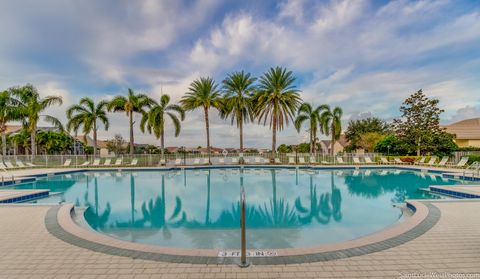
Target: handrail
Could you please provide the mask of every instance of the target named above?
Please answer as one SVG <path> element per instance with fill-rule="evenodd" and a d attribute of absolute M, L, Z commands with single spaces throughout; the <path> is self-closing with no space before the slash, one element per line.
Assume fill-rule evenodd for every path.
<path fill-rule="evenodd" d="M 475 176 L 475 172 L 477 176 L 480 176 L 480 162 L 476 161 L 475 161 L 465 169 L 463 173 L 463 177 L 466 178 L 467 172 L 467 171 L 471 170 L 472 180 Z"/>
<path fill-rule="evenodd" d="M 248 267 L 249 265 L 246 258 L 246 206 L 245 191 L 243 186 L 242 185 L 240 189 L 240 193 L 241 201 L 240 199 L 241 213 L 240 225 L 241 227 L 241 255 L 239 267 Z"/>

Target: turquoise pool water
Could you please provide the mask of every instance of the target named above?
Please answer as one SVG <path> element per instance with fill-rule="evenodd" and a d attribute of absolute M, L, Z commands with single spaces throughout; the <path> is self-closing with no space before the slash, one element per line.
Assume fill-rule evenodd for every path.
<path fill-rule="evenodd" d="M 69 202 L 86 207 L 85 218 L 93 229 L 117 238 L 129 241 L 173 247 L 198 248 L 238 248 L 240 243 L 239 224 L 239 194 L 240 184 L 245 186 L 247 205 L 247 243 L 250 248 L 275 248 L 302 247 L 343 241 L 360 237 L 378 231 L 399 221 L 402 217 L 401 210 L 392 205 L 408 198 L 436 198 L 418 189 L 434 185 L 449 185 L 463 183 L 455 180 L 444 179 L 440 176 L 392 169 L 376 170 L 313 170 L 245 168 L 247 169 L 233 169 L 215 169 L 163 171 L 96 172 L 74 173 L 40 179 L 36 182 L 15 187 L 20 188 L 50 189 L 61 194 L 38 201 L 43 202 Z"/>

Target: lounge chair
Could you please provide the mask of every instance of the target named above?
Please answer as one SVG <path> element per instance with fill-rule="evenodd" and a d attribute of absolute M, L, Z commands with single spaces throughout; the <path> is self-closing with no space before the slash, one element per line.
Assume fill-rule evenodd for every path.
<path fill-rule="evenodd" d="M 20 168 L 27 168 L 27 167 L 22 161 L 18 160 L 16 160 L 16 165 Z"/>
<path fill-rule="evenodd" d="M 200 163 L 200 158 L 195 158 L 193 162 L 193 165 L 199 165 Z"/>
<path fill-rule="evenodd" d="M 25 164 L 29 167 L 39 167 L 39 165 L 36 165 L 30 162 L 25 162 Z"/>
<path fill-rule="evenodd" d="M 90 163 L 90 161 L 86 161 L 84 162 L 79 166 L 88 166 Z"/>
<path fill-rule="evenodd" d="M 364 156 L 364 160 L 366 164 L 375 164 L 375 162 L 373 162 L 371 158 L 368 156 Z"/>
<path fill-rule="evenodd" d="M 181 163 L 181 158 L 177 158 L 174 163 L 176 166 L 180 165 Z"/>
<path fill-rule="evenodd" d="M 260 157 L 255 157 L 254 161 L 256 165 L 257 164 L 260 164 L 261 162 Z"/>
<path fill-rule="evenodd" d="M 385 157 L 380 157 L 381 163 L 384 164 L 391 164 L 390 160 L 389 162 L 388 159 Z"/>
<path fill-rule="evenodd" d="M 100 160 L 101 159 L 98 158 L 94 159 L 94 160 L 92 164 L 92 166 L 99 166 L 100 164 Z"/>
<path fill-rule="evenodd" d="M 303 157 L 299 157 L 298 160 L 299 160 L 299 164 L 306 164 L 305 158 Z"/>
<path fill-rule="evenodd" d="M 204 164 L 208 165 L 209 163 L 209 158 L 204 158 L 202 162 L 202 164 Z"/>
<path fill-rule="evenodd" d="M 469 157 L 463 157 L 455 164 L 445 164 L 448 166 L 458 168 L 464 168 L 466 165 L 469 159 Z"/>
<path fill-rule="evenodd" d="M 4 161 L 4 163 L 7 169 L 13 169 L 18 168 L 16 167 L 9 161 Z"/>
<path fill-rule="evenodd" d="M 123 159 L 121 158 L 117 158 L 114 164 L 116 166 L 118 166 L 122 165 L 123 161 Z"/>
<path fill-rule="evenodd" d="M 445 166 L 445 165 L 448 161 L 449 160 L 449 156 L 444 156 L 441 160 L 437 165 L 438 167 L 442 167 Z"/>
<path fill-rule="evenodd" d="M 72 161 L 71 159 L 67 159 L 67 161 L 66 159 L 63 165 L 63 167 L 69 167 Z M 18 160 L 17 163 L 18 165 Z"/>
<path fill-rule="evenodd" d="M 340 164 L 345 164 L 345 162 L 344 162 L 342 157 L 336 157 L 337 163 Z"/>
<path fill-rule="evenodd" d="M 161 160 L 160 158 L 159 165 L 159 166 L 166 165 L 166 161 L 163 157 Z"/>
<path fill-rule="evenodd" d="M 275 164 L 281 164 L 281 162 L 280 158 L 276 157 L 274 160 Z"/>
<path fill-rule="evenodd" d="M 225 159 L 223 158 L 219 158 L 219 163 L 221 164 L 225 164 Z"/>
<path fill-rule="evenodd" d="M 293 157 L 289 157 L 288 160 L 289 158 L 288 163 L 289 164 L 295 164 L 295 158 Z"/>
<path fill-rule="evenodd" d="M 103 166 L 110 166 L 111 164 L 111 158 L 106 158 L 108 159 L 105 159 Z"/>
<path fill-rule="evenodd" d="M 248 158 L 244 158 L 243 162 L 244 160 L 244 164 L 249 164 L 250 163 L 250 159 Z"/>
<path fill-rule="evenodd" d="M 136 166 L 138 164 L 138 160 L 139 159 L 136 158 L 132 159 L 132 160 L 130 164 L 130 166 Z"/>
<path fill-rule="evenodd" d="M 435 163 L 437 158 L 436 156 L 432 156 L 430 159 L 425 165 L 433 166 Z"/>
<path fill-rule="evenodd" d="M 265 164 L 269 164 L 270 163 L 270 159 L 266 158 L 263 158 L 263 163 Z"/>
<path fill-rule="evenodd" d="M 356 164 L 362 164 L 362 163 L 358 157 L 353 157 L 353 163 Z"/>
<path fill-rule="evenodd" d="M 420 164 L 420 165 L 425 163 L 426 157 L 422 156 L 418 161 L 414 162 L 414 164 Z"/>
<path fill-rule="evenodd" d="M 238 157 L 232 157 L 231 160 L 232 164 L 238 164 Z"/>
<path fill-rule="evenodd" d="M 315 156 L 310 156 L 309 161 L 310 164 L 317 164 L 317 162 Z"/>
<path fill-rule="evenodd" d="M 401 161 L 401 159 L 397 157 L 395 157 L 394 160 L 395 164 L 405 164 L 405 162 Z"/>

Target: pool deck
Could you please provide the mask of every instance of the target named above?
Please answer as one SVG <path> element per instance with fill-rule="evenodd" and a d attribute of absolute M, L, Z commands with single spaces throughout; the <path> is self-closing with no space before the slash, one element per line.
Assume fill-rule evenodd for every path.
<path fill-rule="evenodd" d="M 49 190 L 0 190 L 0 203 L 5 203 L 20 202 L 28 200 L 35 198 L 48 196 L 49 192 Z"/>
<path fill-rule="evenodd" d="M 180 264 L 129 258 L 97 252 L 69 244 L 57 238 L 47 230 L 45 222 L 47 213 L 53 206 L 29 205 L 0 205 L 0 219 L 3 223 L 0 227 L 0 278 L 335 278 L 397 278 L 413 274 L 442 273 L 480 273 L 480 219 L 477 214 L 480 210 L 480 200 L 430 201 L 441 212 L 440 219 L 432 228 L 422 235 L 410 241 L 392 248 L 378 252 L 343 259 L 303 264 L 275 265 L 255 265 L 243 269 L 233 265 Z"/>

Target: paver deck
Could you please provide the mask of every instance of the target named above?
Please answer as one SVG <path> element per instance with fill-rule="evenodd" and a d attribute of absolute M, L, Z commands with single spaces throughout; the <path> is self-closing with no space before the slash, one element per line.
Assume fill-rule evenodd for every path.
<path fill-rule="evenodd" d="M 57 238 L 48 232 L 45 226 L 45 218 L 50 206 L 6 205 L 0 207 L 0 278 L 332 278 L 336 277 L 347 278 L 373 277 L 380 278 L 406 278 L 414 273 L 424 275 L 434 271 L 438 278 L 448 278 L 449 273 L 479 273 L 476 278 L 480 277 L 480 220 L 479 216 L 480 200 L 456 200 L 454 201 L 431 201 L 441 212 L 440 220 L 427 232 L 411 241 L 389 249 L 365 255 L 330 261 L 304 264 L 252 266 L 244 269 L 230 265 L 179 264 L 128 258 L 96 252 L 69 244 Z"/>

